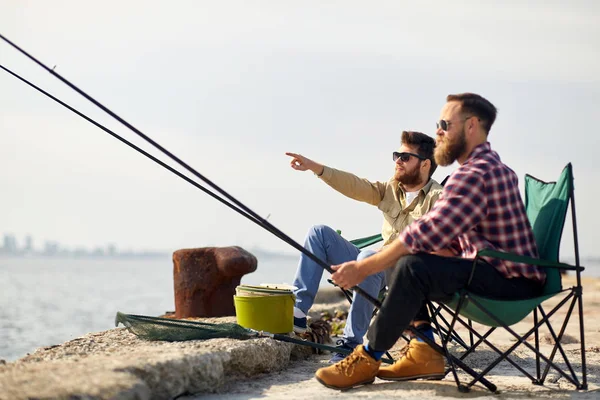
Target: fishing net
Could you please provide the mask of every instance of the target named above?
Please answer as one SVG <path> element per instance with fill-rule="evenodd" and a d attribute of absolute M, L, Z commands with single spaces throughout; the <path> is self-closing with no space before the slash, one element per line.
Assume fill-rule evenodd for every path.
<path fill-rule="evenodd" d="M 217 338 L 222 338 L 245 339 L 256 336 L 256 333 L 237 324 L 233 323 L 208 323 L 196 321 L 182 320 L 127 314 L 117 312 L 115 320 L 115 326 L 121 323 L 131 332 L 143 339 L 150 340 L 176 341 L 197 340 L 203 340 Z"/>
<path fill-rule="evenodd" d="M 263 337 L 271 338 L 280 341 L 311 347 L 315 349 L 348 354 L 353 350 L 341 347 L 335 347 L 281 334 L 277 334 L 245 328 L 235 323 L 208 323 L 196 321 L 171 319 L 121 313 L 117 312 L 114 325 L 122 324 L 132 333 L 143 339 L 150 340 L 175 341 L 200 340 L 219 338 L 245 339 Z M 381 361 L 392 364 L 393 360 L 385 358 Z"/>

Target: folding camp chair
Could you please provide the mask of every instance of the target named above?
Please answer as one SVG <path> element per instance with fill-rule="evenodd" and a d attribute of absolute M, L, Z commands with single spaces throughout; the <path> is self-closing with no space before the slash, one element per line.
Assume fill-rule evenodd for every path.
<path fill-rule="evenodd" d="M 578 242 L 572 168 L 570 163 L 564 168 L 557 182 L 544 182 L 529 175 L 525 176 L 525 200 L 527 215 L 531 223 L 541 259 L 537 259 L 491 250 L 479 250 L 473 264 L 474 269 L 480 257 L 490 257 L 541 266 L 545 269 L 547 276 L 542 295 L 531 299 L 510 301 L 493 299 L 474 294 L 467 289 L 455 294 L 451 301 L 438 304 L 452 315 L 451 332 L 458 322 L 479 340 L 459 359 L 463 360 L 483 342 L 499 355 L 497 358 L 465 385 L 460 382 L 447 346 L 447 338 L 443 340 L 442 346 L 449 361 L 450 368 L 460 391 L 468 391 L 471 386 L 480 381 L 500 362 L 506 360 L 535 384 L 543 385 L 551 367 L 578 389 L 587 390 L 581 273 L 584 269 L 579 262 Z M 562 339 L 575 306 L 578 306 L 581 372 L 580 381 L 561 344 Z M 571 203 L 571 211 L 574 241 L 575 265 L 558 262 L 559 248 L 569 202 Z M 536 368 L 534 377 L 509 356 L 521 344 L 534 351 Z M 517 339 L 517 342 L 505 351 L 500 350 L 488 340 L 489 335 L 498 327 L 502 327 Z M 544 355 L 540 350 L 540 329 L 546 326 L 554 344 L 549 356 Z M 533 311 L 533 327 L 522 336 L 509 327 L 523 319 Z M 562 289 L 561 270 L 576 272 L 576 285 L 567 289 Z M 568 305 L 568 311 L 557 333 L 550 320 L 564 305 Z M 547 313 L 541 304 L 548 299 L 561 294 L 566 295 Z M 469 323 L 465 323 L 461 315 L 487 327 L 487 331 L 481 334 Z M 554 360 L 559 352 L 566 367 L 561 368 Z M 534 334 L 534 346 L 525 340 Z M 545 366 L 542 372 L 541 360 Z"/>

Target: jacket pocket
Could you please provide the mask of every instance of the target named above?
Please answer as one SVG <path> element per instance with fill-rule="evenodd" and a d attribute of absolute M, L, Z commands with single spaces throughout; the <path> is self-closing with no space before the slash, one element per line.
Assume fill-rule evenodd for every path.
<path fill-rule="evenodd" d="M 402 208 L 398 202 L 394 199 L 391 201 L 385 199 L 377 206 L 383 213 L 386 220 L 392 225 L 399 215 L 402 210 Z"/>

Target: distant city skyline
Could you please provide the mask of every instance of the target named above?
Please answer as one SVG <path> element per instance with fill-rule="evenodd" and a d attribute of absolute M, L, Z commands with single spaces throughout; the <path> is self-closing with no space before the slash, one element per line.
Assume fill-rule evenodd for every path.
<path fill-rule="evenodd" d="M 172 252 L 177 250 L 177 248 L 165 250 L 163 249 L 142 249 L 134 250 L 130 245 L 120 250 L 118 245 L 111 241 L 104 245 L 85 246 L 79 245 L 72 246 L 64 245 L 57 240 L 49 239 L 43 241 L 43 246 L 35 247 L 34 235 L 30 234 L 24 234 L 19 242 L 19 236 L 12 233 L 2 233 L 3 238 L 0 244 L 0 256 L 31 256 L 54 257 L 107 257 L 124 258 L 147 257 L 160 257 L 169 256 Z M 251 246 L 248 248 L 241 246 L 247 251 L 251 253 L 258 258 L 265 257 L 274 258 L 287 258 L 300 256 L 287 252 L 271 251 L 255 246 Z"/>
<path fill-rule="evenodd" d="M 34 244 L 34 236 L 31 234 L 26 234 L 22 239 L 21 246 L 16 234 L 8 233 L 4 233 L 2 244 L 0 248 L 0 255 L 21 256 L 47 256 L 88 257 L 151 257 L 167 255 L 170 252 L 162 250 L 134 250 L 127 248 L 123 250 L 118 249 L 117 244 L 110 242 L 104 245 L 97 245 L 89 247 L 79 245 L 71 246 L 64 245 L 57 241 L 52 239 L 43 241 L 43 246 L 36 248 Z"/>

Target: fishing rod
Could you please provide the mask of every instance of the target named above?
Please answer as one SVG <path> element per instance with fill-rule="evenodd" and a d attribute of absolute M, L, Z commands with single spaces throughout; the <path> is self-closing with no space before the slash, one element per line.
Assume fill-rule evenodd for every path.
<path fill-rule="evenodd" d="M 21 53 L 44 69 L 65 84 L 112 117 L 180 165 L 190 172 L 237 206 L 240 210 L 232 208 L 237 211 L 243 210 L 245 213 L 239 213 L 275 235 L 279 238 L 310 258 L 318 265 L 332 274 L 334 273 L 330 265 L 324 262 L 273 225 L 246 206 L 214 183 L 177 157 L 172 153 L 129 123 L 102 104 L 62 76 L 1 34 L 0 38 Z M 381 303 L 358 286 L 356 286 L 351 289 L 361 295 L 378 308 L 381 308 Z"/>

